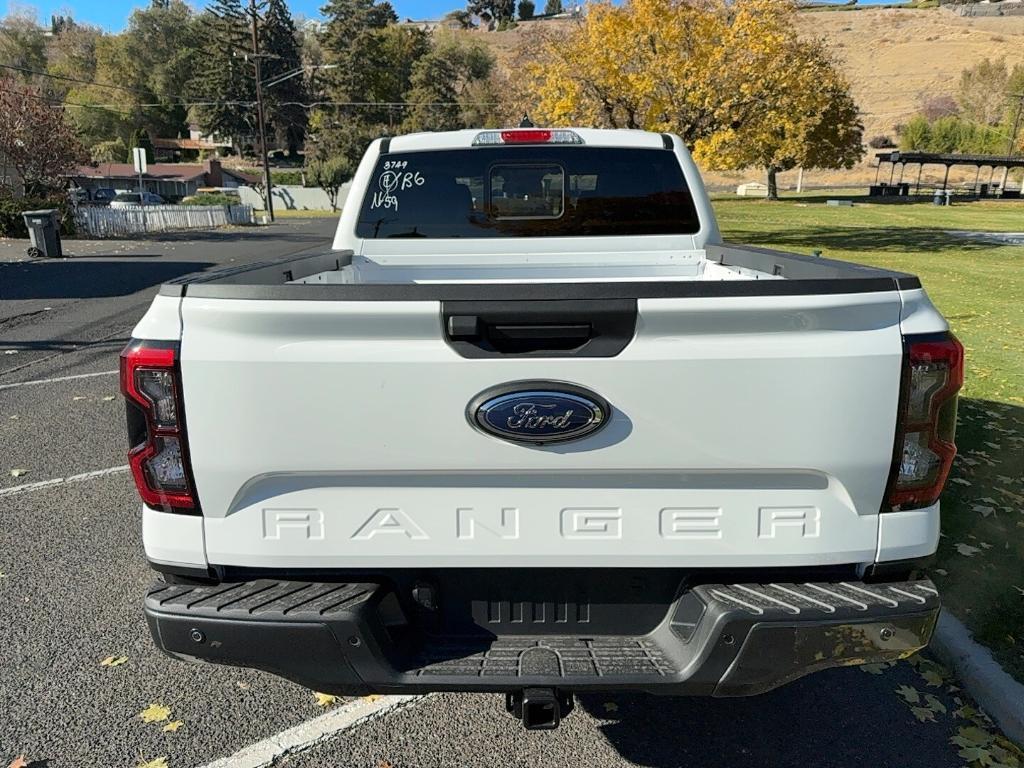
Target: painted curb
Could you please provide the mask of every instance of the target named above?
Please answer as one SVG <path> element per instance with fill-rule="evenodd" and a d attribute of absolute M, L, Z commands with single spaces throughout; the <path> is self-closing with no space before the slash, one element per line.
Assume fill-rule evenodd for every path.
<path fill-rule="evenodd" d="M 942 610 L 929 650 L 954 672 L 968 692 L 999 727 L 1006 736 L 1018 744 L 1024 746 L 1024 685 L 1013 679 L 997 662 L 989 649 L 976 642 L 964 624 L 947 610 Z"/>

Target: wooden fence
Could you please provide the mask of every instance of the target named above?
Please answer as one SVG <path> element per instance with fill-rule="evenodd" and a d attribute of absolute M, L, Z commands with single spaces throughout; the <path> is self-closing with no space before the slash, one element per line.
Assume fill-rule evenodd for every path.
<path fill-rule="evenodd" d="M 193 229 L 209 229 L 235 224 L 251 224 L 253 220 L 253 208 L 248 205 L 209 206 L 169 205 L 148 205 L 116 209 L 106 207 L 80 206 L 75 213 L 76 224 L 80 230 L 94 237 L 110 237 Z"/>

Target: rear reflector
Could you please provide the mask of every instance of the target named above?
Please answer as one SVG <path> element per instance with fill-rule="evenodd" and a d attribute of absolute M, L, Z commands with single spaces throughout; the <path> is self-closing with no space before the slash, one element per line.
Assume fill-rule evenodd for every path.
<path fill-rule="evenodd" d="M 900 416 L 897 434 L 896 458 L 889 484 L 888 507 L 895 511 L 929 506 L 937 501 L 945 486 L 956 452 L 954 443 L 957 409 L 957 394 L 963 383 L 964 358 L 962 344 L 951 334 L 944 339 L 915 341 L 909 337 L 904 374 L 904 391 L 900 406 Z"/>
<path fill-rule="evenodd" d="M 561 129 L 543 129 L 529 128 L 527 129 L 512 129 L 497 131 L 485 131 L 478 134 L 471 143 L 475 146 L 511 144 L 584 144 L 583 139 L 573 131 Z"/>
<path fill-rule="evenodd" d="M 187 441 L 182 415 L 180 376 L 177 360 L 178 346 L 176 342 L 152 342 L 132 340 L 124 350 L 120 357 L 121 389 L 126 401 L 129 441 L 128 460 L 138 492 L 148 506 L 170 512 L 197 513 L 197 509 L 187 451 Z"/>

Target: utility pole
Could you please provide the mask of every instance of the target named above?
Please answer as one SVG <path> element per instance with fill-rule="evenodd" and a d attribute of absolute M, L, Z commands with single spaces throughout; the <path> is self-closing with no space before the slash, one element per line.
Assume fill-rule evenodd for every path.
<path fill-rule="evenodd" d="M 265 205 L 270 221 L 274 221 L 272 194 L 272 184 L 266 140 L 261 77 L 261 56 L 259 48 L 258 25 L 258 14 L 256 0 L 249 0 L 249 11 L 251 18 L 253 56 L 255 67 L 255 87 L 257 107 L 258 128 L 264 174 L 265 198 Z"/>

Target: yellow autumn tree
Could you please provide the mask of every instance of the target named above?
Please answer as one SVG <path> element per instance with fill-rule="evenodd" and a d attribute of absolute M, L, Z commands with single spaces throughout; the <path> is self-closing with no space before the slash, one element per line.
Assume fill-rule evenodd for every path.
<path fill-rule="evenodd" d="M 733 169 L 755 165 L 766 169 L 773 191 L 775 173 L 795 166 L 832 167 L 852 165 L 861 156 L 861 130 L 848 88 L 819 42 L 798 40 L 795 30 L 796 5 L 790 0 L 628 0 L 624 5 L 590 4 L 587 16 L 568 32 L 536 36 L 522 52 L 513 70 L 520 75 L 509 92 L 509 115 L 526 107 L 537 122 L 554 125 L 572 124 L 668 131 L 679 134 L 706 168 Z"/>

